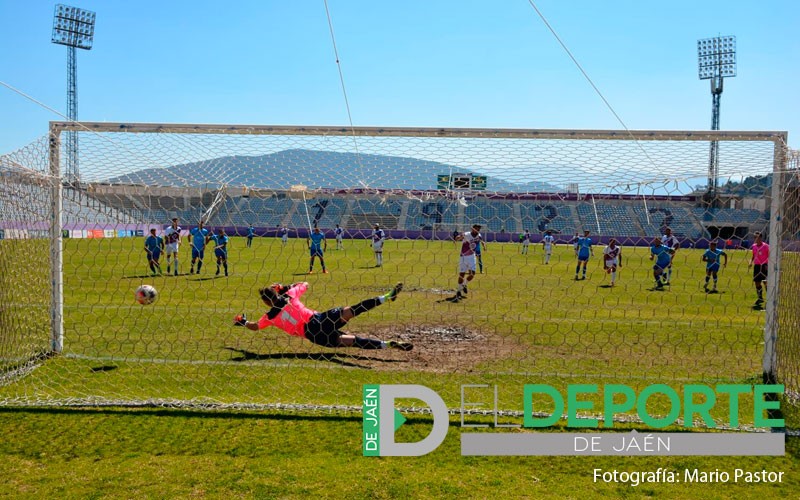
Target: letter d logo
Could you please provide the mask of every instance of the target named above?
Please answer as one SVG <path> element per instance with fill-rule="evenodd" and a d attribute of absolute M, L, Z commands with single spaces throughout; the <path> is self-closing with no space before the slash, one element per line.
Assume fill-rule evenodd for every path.
<path fill-rule="evenodd" d="M 449 424 L 449 416 L 445 403 L 435 391 L 420 385 L 365 385 L 363 391 L 363 456 L 419 456 L 429 453 L 438 447 L 446 437 Z M 395 443 L 394 438 L 395 431 L 404 421 L 403 416 L 395 408 L 394 403 L 397 398 L 417 399 L 427 404 L 433 416 L 433 427 L 430 434 L 424 440 L 414 443 Z"/>

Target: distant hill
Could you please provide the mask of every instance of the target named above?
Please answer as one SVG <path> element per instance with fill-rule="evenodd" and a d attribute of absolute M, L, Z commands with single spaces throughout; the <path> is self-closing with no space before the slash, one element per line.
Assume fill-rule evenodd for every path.
<path fill-rule="evenodd" d="M 310 189 L 321 188 L 341 189 L 367 187 L 384 189 L 435 190 L 437 175 L 452 173 L 467 173 L 486 174 L 466 168 L 407 157 L 333 152 L 301 149 L 292 149 L 259 156 L 229 156 L 161 168 L 147 169 L 108 179 L 110 183 L 185 187 L 218 187 L 225 184 L 231 187 L 244 186 L 252 188 L 288 189 L 293 185 L 303 184 Z M 560 188 L 544 182 L 513 183 L 495 177 L 487 176 L 487 191 L 508 192 L 557 192 Z"/>

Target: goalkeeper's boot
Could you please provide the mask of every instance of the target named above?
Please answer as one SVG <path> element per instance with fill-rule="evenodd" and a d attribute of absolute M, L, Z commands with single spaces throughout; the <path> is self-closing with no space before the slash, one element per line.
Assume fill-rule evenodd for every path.
<path fill-rule="evenodd" d="M 391 301 L 395 301 L 397 297 L 402 290 L 403 288 L 403 284 L 401 283 L 397 283 L 393 289 L 387 294 L 383 297 L 386 297 L 384 298 Z"/>
<path fill-rule="evenodd" d="M 398 349 L 404 351 L 411 351 L 414 345 L 408 342 L 398 341 L 387 341 L 386 344 L 388 348 Z"/>

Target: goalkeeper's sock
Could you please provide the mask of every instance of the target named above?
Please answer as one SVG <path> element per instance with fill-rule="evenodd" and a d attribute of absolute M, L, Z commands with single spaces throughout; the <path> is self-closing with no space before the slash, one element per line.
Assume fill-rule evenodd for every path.
<path fill-rule="evenodd" d="M 384 299 L 382 295 L 381 297 L 378 297 L 364 300 L 357 304 L 350 307 L 355 317 L 369 310 L 374 308 L 383 303 Z"/>
<path fill-rule="evenodd" d="M 355 336 L 355 339 L 353 345 L 358 348 L 363 349 L 386 349 L 386 344 L 384 341 L 373 339 Z"/>

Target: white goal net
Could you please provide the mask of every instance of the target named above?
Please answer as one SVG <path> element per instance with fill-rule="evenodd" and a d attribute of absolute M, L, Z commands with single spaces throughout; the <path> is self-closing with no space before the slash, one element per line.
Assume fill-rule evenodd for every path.
<path fill-rule="evenodd" d="M 678 132 L 229 126 L 53 122 L 50 138 L 0 158 L 0 404 L 90 404 L 284 408 L 358 408 L 363 383 L 419 383 L 435 389 L 455 408 L 460 384 L 489 383 L 509 388 L 505 406 L 515 409 L 513 390 L 530 381 L 564 385 L 575 382 L 640 384 L 782 380 L 796 395 L 798 344 L 789 319 L 797 314 L 797 288 L 783 274 L 797 268 L 797 180 L 783 132 Z M 414 344 L 414 350 L 329 348 L 272 327 L 255 331 L 232 324 L 242 312 L 253 322 L 268 312 L 258 290 L 273 283 L 309 283 L 302 302 L 315 311 L 354 305 L 405 284 L 401 294 L 351 320 L 342 330 L 359 337 Z M 477 223 L 483 242 L 474 275 L 464 273 L 465 291 L 458 281 L 463 243 L 453 241 Z M 767 280 L 759 290 L 749 264 L 757 232 L 771 245 Z M 654 275 L 653 245 L 657 236 L 670 248 L 671 263 Z M 159 291 L 156 303 L 143 306 L 134 301 L 134 290 L 145 283 Z M 613 271 L 602 257 L 611 240 L 622 252 Z M 67 130 L 79 135 L 80 152 L 67 152 L 62 137 Z M 176 257 L 167 250 L 173 218 L 180 230 Z M 152 229 L 159 259 L 145 250 Z M 226 245 L 197 230 L 200 220 L 209 235 L 225 235 Z M 373 251 L 377 229 L 383 234 L 382 253 Z M 69 154 L 75 154 L 75 172 L 63 172 Z M 719 269 L 704 258 L 713 243 Z M 323 259 L 310 257 L 309 245 L 319 243 Z M 709 149 L 717 142 L 716 164 L 710 164 Z"/>

